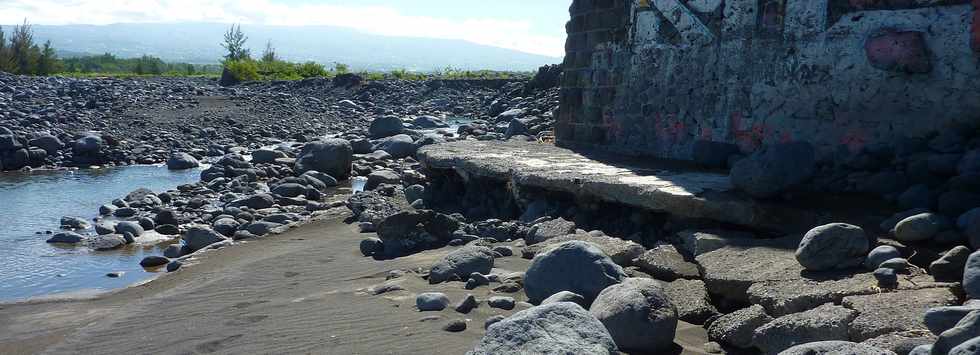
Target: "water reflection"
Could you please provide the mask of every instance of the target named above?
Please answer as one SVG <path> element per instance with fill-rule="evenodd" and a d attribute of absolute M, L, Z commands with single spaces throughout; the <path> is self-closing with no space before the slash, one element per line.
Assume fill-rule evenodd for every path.
<path fill-rule="evenodd" d="M 122 287 L 144 280 L 151 275 L 143 270 L 138 264 L 145 255 L 159 255 L 166 245 L 132 246 L 117 251 L 95 252 L 86 248 L 47 244 L 48 233 L 57 233 L 61 216 L 75 216 L 90 219 L 96 216 L 99 206 L 143 186 L 159 193 L 181 185 L 198 181 L 200 170 L 172 172 L 161 166 L 132 166 L 126 167 L 87 170 L 0 174 L 0 254 L 3 265 L 0 269 L 0 301 L 7 301 L 43 295 L 92 289 L 104 290 Z M 123 272 L 119 278 L 106 278 L 108 272 Z"/>

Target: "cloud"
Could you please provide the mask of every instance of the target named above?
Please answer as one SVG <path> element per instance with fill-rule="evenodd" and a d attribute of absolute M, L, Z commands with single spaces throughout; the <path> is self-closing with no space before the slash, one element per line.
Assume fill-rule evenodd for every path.
<path fill-rule="evenodd" d="M 290 26 L 321 25 L 345 27 L 382 35 L 460 39 L 482 44 L 559 57 L 563 55 L 564 39 L 556 36 L 534 34 L 529 22 L 490 18 L 452 18 L 404 15 L 392 7 L 375 6 L 309 4 L 289 4 L 274 0 L 0 0 L 0 23 L 15 24 L 26 18 L 33 23 L 49 25 L 74 24 L 104 24 L 134 22 L 168 23 L 173 22 L 215 22 Z"/>

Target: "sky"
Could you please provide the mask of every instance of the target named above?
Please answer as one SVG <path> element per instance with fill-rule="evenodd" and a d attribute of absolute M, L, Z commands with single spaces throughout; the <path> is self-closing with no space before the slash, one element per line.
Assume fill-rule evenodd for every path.
<path fill-rule="evenodd" d="M 27 19 L 31 24 L 50 25 L 81 24 L 210 22 L 231 23 L 254 24 L 292 26 L 315 25 L 340 26 L 383 35 L 425 37 L 468 40 L 472 42 L 556 57 L 564 56 L 565 24 L 568 19 L 568 7 L 572 0 L 0 0 L 0 24 L 15 24 Z"/>

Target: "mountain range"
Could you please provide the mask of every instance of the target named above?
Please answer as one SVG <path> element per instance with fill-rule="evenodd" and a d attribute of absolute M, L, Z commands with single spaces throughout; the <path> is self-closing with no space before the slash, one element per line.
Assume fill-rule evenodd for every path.
<path fill-rule="evenodd" d="M 416 71 L 434 71 L 449 67 L 468 70 L 506 70 L 529 71 L 543 65 L 561 62 L 561 58 L 550 57 L 458 40 L 427 38 L 383 36 L 340 27 L 318 26 L 277 26 L 243 25 L 242 29 L 249 38 L 247 44 L 255 58 L 260 56 L 267 42 L 271 40 L 278 56 L 291 61 L 314 61 L 325 64 L 344 63 L 357 70 L 383 70 L 404 69 Z M 186 23 L 168 24 L 126 23 L 107 25 L 33 25 L 37 43 L 49 40 L 61 55 L 101 54 L 109 53 L 122 57 L 155 56 L 169 62 L 185 62 L 197 64 L 216 64 L 226 52 L 220 45 L 229 25 L 214 23 Z"/>

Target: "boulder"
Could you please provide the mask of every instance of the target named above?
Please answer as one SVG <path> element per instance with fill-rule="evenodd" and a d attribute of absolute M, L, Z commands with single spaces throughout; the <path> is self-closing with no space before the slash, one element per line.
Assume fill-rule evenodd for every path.
<path fill-rule="evenodd" d="M 579 305 L 584 307 L 588 306 L 585 301 L 585 298 L 575 293 L 568 291 L 561 291 L 549 297 L 540 303 L 543 305 L 561 302 L 571 302 Z"/>
<path fill-rule="evenodd" d="M 106 235 L 101 235 L 89 238 L 85 240 L 87 246 L 97 251 L 110 250 L 120 248 L 127 244 L 124 236 L 116 234 L 108 234 Z"/>
<path fill-rule="evenodd" d="M 612 354 L 617 352 L 616 344 L 604 326 L 590 313 L 577 304 L 568 302 L 558 302 L 531 308 L 514 314 L 489 326 L 485 335 L 468 355 L 525 354 Z"/>
<path fill-rule="evenodd" d="M 731 180 L 735 187 L 757 198 L 772 198 L 799 186 L 811 178 L 816 169 L 815 149 L 807 142 L 793 142 L 773 145 L 765 148 L 748 157 L 737 162 L 731 171 Z"/>
<path fill-rule="evenodd" d="M 470 245 L 453 251 L 435 263 L 431 268 L 428 280 L 430 284 L 435 284 L 453 280 L 466 280 L 472 273 L 489 274 L 494 265 L 494 258 L 493 253 L 490 248 L 482 246 Z"/>
<path fill-rule="evenodd" d="M 401 185 L 401 178 L 398 174 L 391 170 L 378 170 L 370 173 L 367 178 L 368 179 L 365 185 L 364 190 L 374 190 L 382 184 L 388 184 Z M 408 202 L 415 202 L 413 200 Z"/>
<path fill-rule="evenodd" d="M 141 260 L 140 265 L 145 268 L 150 268 L 162 266 L 167 264 L 171 261 L 168 258 L 160 256 L 148 256 Z"/>
<path fill-rule="evenodd" d="M 79 230 L 87 229 L 91 225 L 88 221 L 82 218 L 76 217 L 65 216 L 60 219 L 60 225 L 62 229 Z"/>
<path fill-rule="evenodd" d="M 617 264 L 623 266 L 630 266 L 632 262 L 646 251 L 642 246 L 632 241 L 608 236 L 598 233 L 593 232 L 589 233 L 579 233 L 566 235 L 552 238 L 540 243 L 526 247 L 521 252 L 529 258 L 554 246 L 565 242 L 574 240 L 587 242 L 597 247 Z"/>
<path fill-rule="evenodd" d="M 844 269 L 858 266 L 863 262 L 869 247 L 867 237 L 861 228 L 856 226 L 842 223 L 835 223 L 817 227 L 809 231 L 804 237 L 796 251 L 796 258 L 805 269 L 813 271 L 819 271 L 835 269 Z"/>
<path fill-rule="evenodd" d="M 975 311 L 968 314 L 964 317 L 952 328 L 941 333 L 932 348 L 932 354 L 939 355 L 944 355 L 950 352 L 954 348 L 969 340 L 980 336 L 980 311 Z"/>
<path fill-rule="evenodd" d="M 416 306 L 418 310 L 423 312 L 430 311 L 440 311 L 448 307 L 450 303 L 449 299 L 445 294 L 441 293 L 429 292 L 431 293 L 423 293 L 418 295 L 416 299 Z"/>
<path fill-rule="evenodd" d="M 936 281 L 949 282 L 958 282 L 963 280 L 964 272 L 968 259 L 971 253 L 969 248 L 962 246 L 958 246 L 943 254 L 940 258 L 932 262 L 929 267 L 930 273 Z"/>
<path fill-rule="evenodd" d="M 271 208 L 275 203 L 275 199 L 272 195 L 264 193 L 253 195 L 240 199 L 231 202 L 228 206 L 233 207 L 247 207 L 253 209 L 262 209 Z"/>
<path fill-rule="evenodd" d="M 893 246 L 887 245 L 883 245 L 875 248 L 869 252 L 863 264 L 866 269 L 873 270 L 879 268 L 882 263 L 888 260 L 902 257 L 901 252 Z"/>
<path fill-rule="evenodd" d="M 951 223 L 944 217 L 940 215 L 932 213 L 923 213 L 908 217 L 899 222 L 895 228 L 895 236 L 897 240 L 904 242 L 918 242 L 930 240 L 938 233 L 951 228 Z"/>
<path fill-rule="evenodd" d="M 371 256 L 380 255 L 383 251 L 384 247 L 382 241 L 378 238 L 370 237 L 372 238 L 367 238 L 361 241 L 359 245 L 359 248 L 363 256 Z"/>
<path fill-rule="evenodd" d="M 524 283 L 526 293 L 531 303 L 537 303 L 561 291 L 569 291 L 583 296 L 589 305 L 601 291 L 611 285 L 621 282 L 626 276 L 622 268 L 616 264 L 598 248 L 590 243 L 579 241 L 570 241 L 559 244 L 536 256 L 525 274 Z"/>
<path fill-rule="evenodd" d="M 551 220 L 537 224 L 532 226 L 526 238 L 527 245 L 532 245 L 543 242 L 549 239 L 575 233 L 576 227 L 574 223 L 561 218 Z"/>
<path fill-rule="evenodd" d="M 661 283 L 655 280 L 642 278 L 627 278 L 620 283 L 612 285 L 601 291 L 591 306 L 590 311 L 607 329 L 620 350 L 653 353 L 666 352 L 672 348 L 678 321 L 677 310 L 666 294 Z"/>
<path fill-rule="evenodd" d="M 392 158 L 397 159 L 404 158 L 415 155 L 417 148 L 411 136 L 404 134 L 400 134 L 379 140 L 375 144 L 374 150 L 382 150 L 390 154 Z"/>
<path fill-rule="evenodd" d="M 144 232 L 144 230 L 140 224 L 136 222 L 126 221 L 116 223 L 115 228 L 115 233 L 124 235 L 127 233 L 131 234 L 134 237 L 140 237 Z"/>
<path fill-rule="evenodd" d="M 350 144 L 347 140 L 339 139 L 327 139 L 322 141 L 307 143 L 302 149 L 298 157 L 295 165 L 297 173 L 304 173 L 308 171 L 315 171 L 326 174 L 337 179 L 346 180 L 350 175 L 353 159 L 353 150 Z"/>
<path fill-rule="evenodd" d="M 781 352 L 780 355 L 896 355 L 894 352 L 867 345 L 843 341 L 822 341 L 798 345 Z"/>
<path fill-rule="evenodd" d="M 383 219 L 377 227 L 377 233 L 383 243 L 385 256 L 392 257 L 404 256 L 417 252 L 445 246 L 452 238 L 452 233 L 459 228 L 459 222 L 449 216 L 431 211 L 406 211 L 391 215 Z"/>
<path fill-rule="evenodd" d="M 424 115 L 418 117 L 413 120 L 412 125 L 418 128 L 427 129 L 444 128 L 448 128 L 449 125 L 439 118 L 432 116 L 428 115 Z"/>
<path fill-rule="evenodd" d="M 100 155 L 104 144 L 101 137 L 94 135 L 86 135 L 74 142 L 73 147 L 73 151 L 76 156 L 96 156 Z"/>
<path fill-rule="evenodd" d="M 667 244 L 661 244 L 647 251 L 634 260 L 633 263 L 643 271 L 651 275 L 657 279 L 667 281 L 673 281 L 677 279 L 695 279 L 700 278 L 700 273 L 697 264 L 692 263 L 685 260 L 684 256 L 680 254 L 674 246 Z"/>
<path fill-rule="evenodd" d="M 969 255 L 964 270 L 964 274 L 962 282 L 964 291 L 969 298 L 974 299 L 980 299 L 980 250 Z"/>
<path fill-rule="evenodd" d="M 714 341 L 736 347 L 737 348 L 748 349 L 753 346 L 753 333 L 760 327 L 772 321 L 773 318 L 767 315 L 763 307 L 758 305 L 754 305 L 722 316 L 713 321 L 707 329 L 708 339 Z"/>
<path fill-rule="evenodd" d="M 924 310 L 953 304 L 958 299 L 949 288 L 935 287 L 915 290 L 901 290 L 893 292 L 879 293 L 844 297 L 841 303 L 844 307 L 857 311 L 859 315 L 850 323 L 850 341 L 862 341 L 883 335 L 896 332 L 913 331 L 927 329 L 923 315 Z"/>
<path fill-rule="evenodd" d="M 229 239 L 209 228 L 202 226 L 193 226 L 188 228 L 182 237 L 182 239 L 190 252 L 194 252 L 204 248 L 212 244 L 225 241 Z"/>
<path fill-rule="evenodd" d="M 488 298 L 487 303 L 491 308 L 501 309 L 506 310 L 510 310 L 514 309 L 516 305 L 516 301 L 513 297 L 501 296 L 493 296 Z"/>
<path fill-rule="evenodd" d="M 693 324 L 703 324 L 709 319 L 718 315 L 718 311 L 712 303 L 704 282 L 700 280 L 696 280 L 678 279 L 678 280 L 664 284 L 664 290 L 668 297 L 672 302 L 677 310 L 678 318 L 682 321 Z"/>
<path fill-rule="evenodd" d="M 64 143 L 58 138 L 50 134 L 45 133 L 39 135 L 35 138 L 29 141 L 29 145 L 43 149 L 48 155 L 54 155 L 59 151 L 64 148 Z"/>
<path fill-rule="evenodd" d="M 400 118 L 393 116 L 382 116 L 374 119 L 371 123 L 368 131 L 370 136 L 375 139 L 384 138 L 400 134 L 404 131 L 404 124 Z"/>
<path fill-rule="evenodd" d="M 947 306 L 931 308 L 927 310 L 924 316 L 924 323 L 932 334 L 939 335 L 955 326 L 967 315 L 976 311 L 980 311 L 980 304 L 975 301 L 969 301 L 961 306 Z"/>
<path fill-rule="evenodd" d="M 886 334 L 881 336 L 863 341 L 861 344 L 875 347 L 884 350 L 892 351 L 897 354 L 906 355 L 913 351 L 913 349 L 922 345 L 930 345 L 935 342 L 936 337 L 931 334 L 917 330 L 914 331 L 900 332 Z"/>
<path fill-rule="evenodd" d="M 167 168 L 170 170 L 183 170 L 195 168 L 199 166 L 200 164 L 198 160 L 189 154 L 180 152 L 174 153 L 168 158 L 167 163 Z"/>
<path fill-rule="evenodd" d="M 973 355 L 980 354 L 980 337 L 976 337 L 966 341 L 952 349 L 947 355 Z"/>
<path fill-rule="evenodd" d="M 755 332 L 753 338 L 753 344 L 767 354 L 777 354 L 794 346 L 813 342 L 837 340 L 849 340 L 848 325 L 857 315 L 856 311 L 831 304 L 826 304 L 811 310 L 780 317 L 758 328 Z"/>
<path fill-rule="evenodd" d="M 73 232 L 63 232 L 55 234 L 50 238 L 46 240 L 47 243 L 72 244 L 77 244 L 83 242 L 85 239 L 85 237 L 77 233 Z"/>
<path fill-rule="evenodd" d="M 259 149 L 254 151 L 253 151 L 251 155 L 253 164 L 265 164 L 274 163 L 278 159 L 283 158 L 287 158 L 288 156 L 285 152 L 277 150 L 267 149 Z"/>

